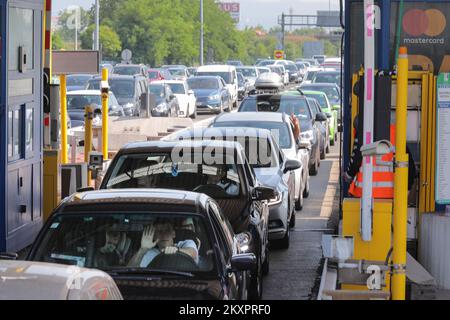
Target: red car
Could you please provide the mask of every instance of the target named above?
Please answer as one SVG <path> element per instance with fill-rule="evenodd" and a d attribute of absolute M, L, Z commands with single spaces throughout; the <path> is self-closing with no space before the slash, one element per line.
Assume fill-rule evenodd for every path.
<path fill-rule="evenodd" d="M 151 83 L 155 81 L 165 80 L 166 78 L 161 70 L 155 69 L 149 69 L 148 72 L 148 77 L 149 83 Z"/>

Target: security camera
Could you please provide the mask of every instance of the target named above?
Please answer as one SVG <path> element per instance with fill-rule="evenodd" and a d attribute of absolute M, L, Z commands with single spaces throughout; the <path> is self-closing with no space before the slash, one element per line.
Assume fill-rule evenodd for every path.
<path fill-rule="evenodd" d="M 365 145 L 360 148 L 362 156 L 382 156 L 388 154 L 392 152 L 393 148 L 392 144 L 387 140 L 381 140 L 371 144 Z"/>

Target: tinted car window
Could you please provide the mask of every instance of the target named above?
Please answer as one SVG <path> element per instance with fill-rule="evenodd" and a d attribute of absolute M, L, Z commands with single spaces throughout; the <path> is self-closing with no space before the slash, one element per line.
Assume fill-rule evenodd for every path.
<path fill-rule="evenodd" d="M 118 79 L 109 79 L 110 90 L 114 93 L 117 98 L 134 98 L 135 94 L 135 84 L 134 80 Z M 100 80 L 90 80 L 88 88 L 90 90 L 100 90 Z"/>
<path fill-rule="evenodd" d="M 164 89 L 164 85 L 158 84 L 153 84 L 149 86 L 150 93 L 158 97 L 164 97 L 165 94 Z"/>
<path fill-rule="evenodd" d="M 88 75 L 89 76 L 67 76 L 66 85 L 69 86 L 80 86 L 85 87 L 88 83 L 88 81 L 93 77 Z"/>
<path fill-rule="evenodd" d="M 282 149 L 289 148 L 292 146 L 291 135 L 286 123 L 280 122 L 256 121 L 238 121 L 234 122 L 217 122 L 212 125 L 214 127 L 221 127 L 244 128 L 257 128 L 270 130 L 275 140 Z"/>
<path fill-rule="evenodd" d="M 336 87 L 332 86 L 311 86 L 307 85 L 303 86 L 302 84 L 301 89 L 303 90 L 320 91 L 325 93 L 330 101 L 337 101 L 340 99 L 340 95 L 338 90 Z"/>
<path fill-rule="evenodd" d="M 195 272 L 204 272 L 213 270 L 213 256 L 206 253 L 211 250 L 211 246 L 203 218 L 194 214 L 166 214 L 162 213 L 148 214 L 124 212 L 98 213 L 85 212 L 77 214 L 59 215 L 52 220 L 34 257 L 34 261 L 57 263 L 82 267 L 102 269 L 106 271 L 117 268 L 131 267 L 138 268 L 159 269 L 155 262 L 162 253 L 157 246 L 147 251 L 142 259 L 133 259 L 140 248 L 143 233 L 147 228 L 154 227 L 156 231 L 154 237 L 162 237 L 160 232 L 169 232 L 169 238 L 173 246 L 180 248 L 191 248 L 197 251 L 197 260 L 191 257 L 192 261 L 179 260 L 174 259 L 167 262 L 164 266 L 165 270 Z"/>
<path fill-rule="evenodd" d="M 185 89 L 183 84 L 175 83 L 170 83 L 168 84 L 170 88 L 174 94 L 186 94 Z"/>
<path fill-rule="evenodd" d="M 265 97 L 260 97 L 247 99 L 243 101 L 240 107 L 239 112 L 253 112 L 257 111 L 264 112 L 279 112 L 285 113 L 289 115 L 294 114 L 298 117 L 302 119 L 309 119 L 312 117 L 311 115 L 305 99 L 303 98 L 295 98 L 284 96 L 275 96 L 267 98 Z"/>
<path fill-rule="evenodd" d="M 205 155 L 194 153 L 188 156 L 172 160 L 172 154 L 147 154 L 121 155 L 115 163 L 114 168 L 109 178 L 106 182 L 106 188 L 111 189 L 136 188 L 153 188 L 176 189 L 188 191 L 201 192 L 208 194 L 213 198 L 219 198 L 223 199 L 240 197 L 241 191 L 241 179 L 238 167 L 232 155 L 225 155 L 217 161 L 212 158 L 207 160 Z M 206 163 L 196 163 L 192 160 L 203 159 Z"/>
<path fill-rule="evenodd" d="M 333 83 L 340 84 L 340 78 L 341 78 L 339 73 L 317 73 L 315 79 L 314 77 L 314 82 L 319 83 Z"/>
<path fill-rule="evenodd" d="M 231 78 L 231 72 L 201 72 L 197 71 L 197 75 L 200 76 L 218 76 L 222 77 L 227 84 L 230 84 L 232 79 Z"/>
<path fill-rule="evenodd" d="M 320 105 L 322 107 L 320 108 L 326 109 L 328 108 L 328 104 L 326 99 L 324 95 L 320 94 L 312 94 L 304 93 L 305 96 L 316 99 Z"/>
<path fill-rule="evenodd" d="M 125 75 L 134 75 L 139 74 L 141 73 L 141 69 L 140 67 L 126 66 L 117 66 L 115 67 L 113 72 L 116 74 Z"/>
<path fill-rule="evenodd" d="M 256 68 L 237 68 L 237 71 L 242 73 L 244 76 L 245 77 L 257 77 L 257 73 L 255 69 Z"/>
<path fill-rule="evenodd" d="M 188 81 L 189 87 L 192 89 L 219 89 L 218 82 L 216 79 L 194 78 L 189 78 Z"/>

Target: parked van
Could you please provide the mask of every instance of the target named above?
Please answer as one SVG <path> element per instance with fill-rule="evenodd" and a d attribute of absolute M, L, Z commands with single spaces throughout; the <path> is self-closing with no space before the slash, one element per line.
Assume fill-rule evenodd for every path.
<path fill-rule="evenodd" d="M 225 82 L 230 93 L 232 102 L 233 108 L 237 108 L 238 104 L 238 81 L 236 67 L 227 65 L 207 65 L 205 66 L 200 66 L 197 70 L 196 76 L 219 76 L 223 78 Z"/>

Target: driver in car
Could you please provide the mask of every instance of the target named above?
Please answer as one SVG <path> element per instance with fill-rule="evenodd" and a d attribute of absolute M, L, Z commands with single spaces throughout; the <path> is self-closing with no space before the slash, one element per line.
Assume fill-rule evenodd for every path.
<path fill-rule="evenodd" d="M 198 249 L 196 243 L 192 240 L 184 240 L 174 244 L 174 239 L 176 235 L 174 227 L 172 223 L 167 221 L 158 221 L 153 224 L 148 226 L 144 229 L 141 241 L 141 246 L 137 253 L 134 255 L 129 264 L 131 266 L 139 266 L 143 268 L 148 267 L 154 258 L 160 254 L 172 255 L 179 252 L 189 255 L 198 265 Z"/>

